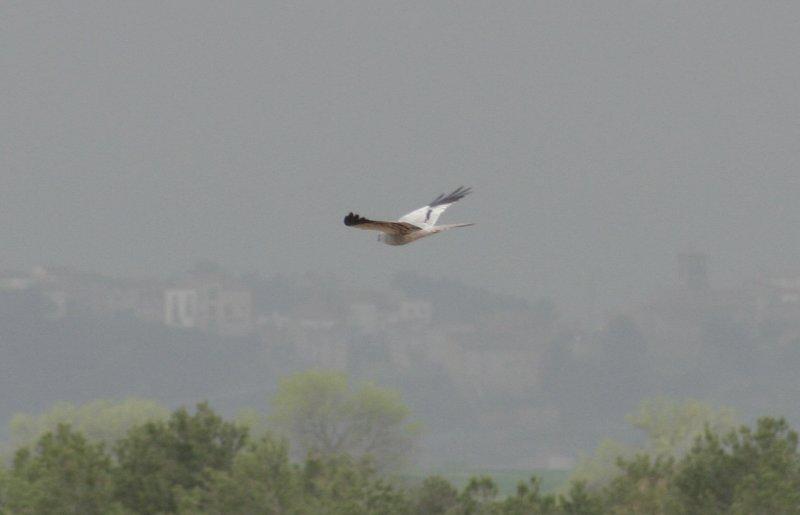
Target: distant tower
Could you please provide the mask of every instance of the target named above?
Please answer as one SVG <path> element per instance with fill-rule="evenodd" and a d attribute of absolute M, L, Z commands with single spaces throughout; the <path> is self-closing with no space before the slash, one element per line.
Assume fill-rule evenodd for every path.
<path fill-rule="evenodd" d="M 709 289 L 708 268 L 708 259 L 707 255 L 700 253 L 685 253 L 677 255 L 678 273 L 679 282 L 682 287 L 692 291 L 704 291 Z"/>

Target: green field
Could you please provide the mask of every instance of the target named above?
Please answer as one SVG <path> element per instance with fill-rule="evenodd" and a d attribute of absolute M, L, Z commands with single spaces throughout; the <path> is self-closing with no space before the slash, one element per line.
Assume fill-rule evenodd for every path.
<path fill-rule="evenodd" d="M 498 486 L 500 497 L 515 494 L 517 485 L 521 481 L 527 483 L 533 474 L 542 480 L 542 492 L 551 493 L 556 491 L 567 483 L 571 470 L 553 470 L 547 469 L 517 470 L 469 469 L 446 468 L 430 470 L 407 476 L 412 480 L 422 480 L 426 477 L 433 475 L 439 475 L 451 482 L 460 491 L 468 482 L 470 477 L 479 476 L 491 476 Z"/>

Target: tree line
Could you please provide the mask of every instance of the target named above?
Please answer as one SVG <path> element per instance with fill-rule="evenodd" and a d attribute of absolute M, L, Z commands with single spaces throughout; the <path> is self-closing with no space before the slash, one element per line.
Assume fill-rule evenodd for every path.
<path fill-rule="evenodd" d="M 246 429 L 215 414 L 207 404 L 199 404 L 193 414 L 182 408 L 172 413 L 167 421 L 149 422 L 133 428 L 109 449 L 63 424 L 41 436 L 34 446 L 18 448 L 11 464 L 0 473 L 0 511 L 10 514 L 439 514 L 461 515 L 476 514 L 518 515 L 531 514 L 755 514 L 790 514 L 800 512 L 800 472 L 796 433 L 781 419 L 763 418 L 752 428 L 744 426 L 721 435 L 708 429 L 681 459 L 643 454 L 618 461 L 618 471 L 604 487 L 590 488 L 582 481 L 574 481 L 565 494 L 542 494 L 538 478 L 519 484 L 514 495 L 499 499 L 497 485 L 490 477 L 475 477 L 460 491 L 442 477 L 432 475 L 417 483 L 376 471 L 367 457 L 357 460 L 345 454 L 309 454 L 302 462 L 292 462 L 287 441 L 270 434 L 251 440 Z"/>
<path fill-rule="evenodd" d="M 712 409 L 695 401 L 681 403 L 662 399 L 645 402 L 628 420 L 647 435 L 644 445 L 634 448 L 610 444 L 580 465 L 570 484 L 558 492 L 543 492 L 537 476 L 518 485 L 514 495 L 500 496 L 496 482 L 489 476 L 473 477 L 460 489 L 439 475 L 413 480 L 404 475 L 401 457 L 412 452 L 418 429 L 409 420 L 410 414 L 395 393 L 370 384 L 351 385 L 341 373 L 312 371 L 286 378 L 273 400 L 273 414 L 265 421 L 251 413 L 236 420 L 225 420 L 206 403 L 169 412 L 143 400 L 119 404 L 96 401 L 76 410 L 63 406 L 41 417 L 18 417 L 11 426 L 16 448 L 0 471 L 0 513 L 15 514 L 441 514 L 453 515 L 602 514 L 800 514 L 800 458 L 797 433 L 781 418 L 761 418 L 752 426 L 736 425 L 730 412 Z"/>

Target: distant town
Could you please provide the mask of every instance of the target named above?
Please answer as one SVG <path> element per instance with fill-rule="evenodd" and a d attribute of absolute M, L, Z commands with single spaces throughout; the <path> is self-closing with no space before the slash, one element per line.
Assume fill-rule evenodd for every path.
<path fill-rule="evenodd" d="M 342 306 L 340 297 L 327 304 L 322 298 L 288 299 L 272 299 L 265 304 L 284 306 L 274 309 L 258 304 L 259 286 L 212 263 L 203 263 L 172 279 L 134 279 L 114 277 L 63 267 L 34 267 L 25 271 L 0 271 L 0 292 L 29 291 L 41 293 L 51 304 L 50 317 L 129 315 L 143 321 L 160 323 L 170 327 L 192 329 L 223 336 L 245 336 L 269 329 L 293 327 L 311 330 L 327 330 L 343 324 L 368 332 L 387 330 L 398 324 L 419 328 L 435 324 L 432 299 L 415 297 L 399 292 L 356 291 L 336 292 L 340 296 L 346 296 L 347 306 Z M 800 275 L 751 278 L 735 289 L 721 290 L 713 288 L 709 279 L 708 258 L 705 254 L 679 254 L 675 287 L 642 305 L 630 306 L 625 314 L 635 317 L 645 326 L 655 329 L 667 313 L 714 311 L 729 313 L 752 330 L 767 322 L 780 324 L 784 331 L 781 339 L 792 340 L 800 337 L 793 325 L 800 327 Z M 527 304 L 520 300 L 513 312 Z"/>
<path fill-rule="evenodd" d="M 784 385 L 800 363 L 800 275 L 745 279 L 737 289 L 714 288 L 706 254 L 678 254 L 673 286 L 644 302 L 615 313 L 596 326 L 565 319 L 552 301 L 521 299 L 412 273 L 399 274 L 387 290 L 367 290 L 327 277 L 241 276 L 206 262 L 172 278 L 129 279 L 58 267 L 41 267 L 0 273 L 0 298 L 6 307 L 33 295 L 44 300 L 41 316 L 53 326 L 37 340 L 41 349 L 2 347 L 0 352 L 30 352 L 32 368 L 49 348 L 86 357 L 80 396 L 107 380 L 94 377 L 109 365 L 91 365 L 92 359 L 118 367 L 135 366 L 127 385 L 116 383 L 110 391 L 142 390 L 143 376 L 155 393 L 166 378 L 160 367 L 182 367 L 181 373 L 202 377 L 197 394 L 211 398 L 224 392 L 261 392 L 272 387 L 283 373 L 317 367 L 343 370 L 355 378 L 374 380 L 400 389 L 429 429 L 427 440 L 443 460 L 454 454 L 480 463 L 488 455 L 510 466 L 566 468 L 573 464 L 578 449 L 592 447 L 600 434 L 617 434 L 621 428 L 603 420 L 620 420 L 644 397 L 656 395 L 688 396 L 703 390 L 714 403 L 732 405 L 745 414 L 770 403 L 783 413 L 791 403 Z M 91 329 L 94 320 L 129 320 L 123 329 Z M 78 336 L 63 329 L 63 321 L 87 320 Z M 249 401 L 247 394 L 225 393 L 232 407 Z M 456 448 L 447 429 L 456 421 L 463 428 Z M 491 441 L 506 441 L 507 457 L 490 452 Z M 593 428 L 577 423 L 586 413 L 597 412 Z M 108 338 L 132 342 L 119 348 L 105 343 Z M 147 332 L 146 327 L 163 328 L 164 333 Z M 5 330 L 11 331 L 15 322 L 9 318 Z"/>

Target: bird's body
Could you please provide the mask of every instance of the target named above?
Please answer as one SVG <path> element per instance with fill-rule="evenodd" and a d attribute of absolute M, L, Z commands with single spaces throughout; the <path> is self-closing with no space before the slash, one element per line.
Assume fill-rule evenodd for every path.
<path fill-rule="evenodd" d="M 440 215 L 451 205 L 471 192 L 469 188 L 461 187 L 448 195 L 441 194 L 428 205 L 406 214 L 397 221 L 376 221 L 365 218 L 351 212 L 344 219 L 345 225 L 361 229 L 380 231 L 379 240 L 388 245 L 398 246 L 407 244 L 427 236 L 448 230 L 453 228 L 470 226 L 475 224 L 469 223 L 435 225 Z"/>
<path fill-rule="evenodd" d="M 475 225 L 472 223 L 462 223 L 458 224 L 450 224 L 442 225 L 425 229 L 419 229 L 407 234 L 379 234 L 379 240 L 386 244 L 395 246 L 408 244 L 424 237 L 450 229 L 460 227 L 465 227 Z"/>

